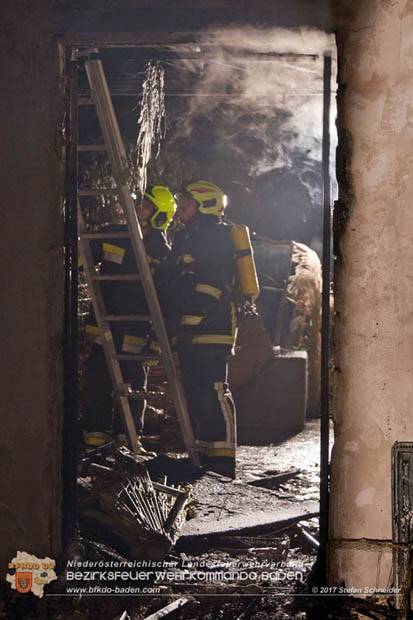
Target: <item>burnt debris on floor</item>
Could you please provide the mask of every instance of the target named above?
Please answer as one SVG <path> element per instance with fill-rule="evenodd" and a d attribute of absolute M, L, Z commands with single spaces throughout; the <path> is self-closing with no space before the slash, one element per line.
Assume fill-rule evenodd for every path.
<path fill-rule="evenodd" d="M 98 544 L 100 554 L 108 555 L 110 549 L 127 560 L 147 559 L 164 561 L 169 574 L 159 571 L 142 582 L 145 587 L 164 588 L 175 595 L 196 596 L 232 595 L 241 590 L 252 595 L 293 592 L 295 582 L 303 584 L 316 558 L 317 548 L 315 544 L 318 527 L 318 421 L 311 421 L 301 434 L 275 446 L 242 446 L 238 448 L 237 478 L 233 480 L 211 471 L 203 471 L 194 467 L 183 452 L 166 452 L 154 458 L 136 457 L 126 449 L 97 451 L 84 457 L 79 478 L 79 520 L 81 537 L 87 548 L 83 550 L 83 558 Z M 180 495 L 180 501 L 159 492 L 165 487 Z M 175 526 L 168 533 L 164 525 L 169 515 Z M 162 508 L 157 503 L 161 496 Z"/>
<path fill-rule="evenodd" d="M 236 480 L 194 468 L 183 453 L 171 452 L 152 458 L 134 456 L 126 449 L 114 450 L 112 446 L 86 454 L 79 468 L 79 533 L 56 569 L 60 579 L 50 586 L 44 599 L 38 600 L 31 594 L 21 598 L 8 589 L 0 606 L 0 620 L 11 620 L 20 617 L 30 620 L 128 620 L 194 620 L 200 618 L 210 620 L 311 620 L 315 619 L 354 620 L 366 617 L 378 620 L 398 617 L 389 600 L 358 599 L 348 596 L 332 597 L 315 595 L 309 581 L 318 550 L 318 443 L 319 421 L 307 422 L 304 432 L 279 444 L 262 447 L 242 446 L 238 448 L 238 476 Z M 68 562 L 74 570 L 85 562 L 90 566 L 120 566 L 132 571 L 131 578 L 121 582 L 124 594 L 98 595 L 102 587 L 114 585 L 100 579 L 98 575 L 86 582 L 89 594 L 60 597 L 74 583 L 67 575 Z M 138 586 L 142 593 L 127 595 L 127 588 L 132 594 Z M 174 526 L 169 528 L 168 515 Z"/>
<path fill-rule="evenodd" d="M 91 462 L 84 466 L 88 475 L 78 479 L 79 495 L 78 508 L 81 525 L 93 535 L 94 529 L 106 530 L 110 542 L 112 534 L 121 540 L 130 558 L 163 558 L 175 542 L 185 521 L 186 509 L 190 494 L 190 489 L 168 486 L 165 479 L 161 482 L 152 480 L 142 458 L 135 456 L 126 449 L 120 448 L 114 452 L 112 457 L 107 457 L 105 464 Z"/>

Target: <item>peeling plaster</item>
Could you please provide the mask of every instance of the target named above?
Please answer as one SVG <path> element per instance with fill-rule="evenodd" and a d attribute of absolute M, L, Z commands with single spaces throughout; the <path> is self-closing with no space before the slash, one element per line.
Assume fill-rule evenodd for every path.
<path fill-rule="evenodd" d="M 376 490 L 374 487 L 370 487 L 366 489 L 365 489 L 359 493 L 356 497 L 355 501 L 356 505 L 361 506 L 365 506 L 373 503 L 373 501 L 376 495 Z"/>
<path fill-rule="evenodd" d="M 359 443 L 356 441 L 347 441 L 344 446 L 344 450 L 352 452 L 358 452 L 359 450 Z"/>

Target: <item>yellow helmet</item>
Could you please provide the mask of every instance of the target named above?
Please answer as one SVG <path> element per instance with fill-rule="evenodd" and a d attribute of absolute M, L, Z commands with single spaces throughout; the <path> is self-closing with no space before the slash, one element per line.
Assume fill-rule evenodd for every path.
<path fill-rule="evenodd" d="M 150 223 L 153 228 L 159 230 L 166 230 L 168 227 L 174 215 L 177 208 L 176 202 L 174 196 L 167 187 L 159 185 L 149 186 L 144 193 L 144 197 L 151 201 L 156 208 L 150 219 Z"/>
<path fill-rule="evenodd" d="M 218 217 L 222 216 L 228 201 L 227 197 L 219 187 L 208 181 L 198 181 L 193 183 L 192 183 L 186 187 L 186 191 L 195 199 L 199 206 L 198 210 L 202 213 L 215 215 Z"/>

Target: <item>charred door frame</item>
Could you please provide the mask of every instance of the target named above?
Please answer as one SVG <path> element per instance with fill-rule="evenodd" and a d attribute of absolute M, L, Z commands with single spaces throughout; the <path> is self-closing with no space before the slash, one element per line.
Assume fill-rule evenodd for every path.
<path fill-rule="evenodd" d="M 92 48 L 161 47 L 174 44 L 178 45 L 193 44 L 197 42 L 193 32 L 183 32 L 172 35 L 153 33 L 105 33 L 83 33 L 71 39 L 62 41 L 65 56 L 65 103 L 66 113 L 65 130 L 67 139 L 65 172 L 64 229 L 65 260 L 64 353 L 64 409 L 62 478 L 63 482 L 62 517 L 63 545 L 67 546 L 76 528 L 76 479 L 78 432 L 77 411 L 77 210 L 77 146 L 78 142 L 77 75 L 77 63 L 71 60 L 72 49 L 78 47 Z M 322 582 L 327 582 L 327 562 L 329 491 L 329 384 L 331 245 L 332 226 L 331 209 L 330 140 L 331 76 L 331 55 L 327 52 L 324 56 L 323 84 L 322 182 L 323 192 L 323 274 L 322 319 L 321 384 L 320 474 L 320 546 L 318 561 L 320 571 L 319 576 Z"/>
<path fill-rule="evenodd" d="M 63 450 L 62 473 L 62 544 L 65 549 L 72 539 L 76 528 L 76 507 L 77 457 L 79 432 L 77 419 L 78 405 L 78 349 L 77 345 L 78 333 L 78 304 L 77 205 L 78 163 L 77 147 L 78 143 L 77 66 L 71 59 L 71 47 L 65 45 L 64 54 L 65 61 L 63 81 L 64 89 L 65 119 L 64 127 L 66 143 L 65 166 L 64 207 L 64 323 L 63 359 L 64 367 L 64 415 L 62 429 L 63 434 L 62 441 Z"/>
<path fill-rule="evenodd" d="M 323 582 L 328 583 L 327 570 L 327 555 L 329 516 L 329 424 L 330 410 L 330 390 L 329 373 L 330 351 L 330 295 L 331 273 L 331 246 L 332 228 L 331 205 L 330 143 L 331 77 L 331 55 L 325 53 L 323 72 L 323 102 L 322 167 L 323 209 L 323 252 L 322 271 L 323 275 L 322 298 L 322 334 L 321 357 L 321 417 L 320 440 L 320 503 L 319 532 L 320 542 L 319 559 Z"/>

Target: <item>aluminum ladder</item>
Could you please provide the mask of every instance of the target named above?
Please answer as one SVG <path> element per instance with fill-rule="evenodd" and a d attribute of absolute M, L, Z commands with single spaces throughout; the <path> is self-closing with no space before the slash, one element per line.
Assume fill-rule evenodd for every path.
<path fill-rule="evenodd" d="M 79 56 L 89 55 L 92 51 L 94 58 L 87 58 L 84 63 L 93 101 L 104 140 L 104 145 L 89 145 L 81 150 L 106 150 L 108 155 L 119 200 L 129 231 L 126 236 L 130 238 L 139 274 L 135 276 L 123 276 L 123 279 L 140 279 L 143 286 L 155 332 L 161 348 L 161 357 L 168 380 L 168 391 L 176 409 L 186 449 L 193 465 L 200 466 L 199 454 L 195 448 L 195 442 L 181 381 L 175 367 L 171 349 L 146 253 L 141 230 L 127 181 L 128 162 L 101 60 L 96 58 L 97 50 L 80 51 Z M 129 448 L 134 451 L 137 437 L 136 431 L 128 400 L 128 392 L 123 381 L 119 360 L 143 361 L 154 357 L 147 356 L 117 353 L 115 347 L 109 321 L 118 320 L 138 321 L 144 319 L 138 315 L 115 317 L 107 315 L 99 283 L 100 279 L 110 277 L 96 275 L 90 244 L 90 239 L 107 237 L 116 238 L 116 233 L 87 233 L 85 227 L 79 204 L 79 199 L 82 195 L 101 194 L 105 193 L 105 189 L 78 191 L 78 213 L 79 249 L 83 261 L 86 281 L 90 292 L 99 330 L 102 337 L 105 356 L 115 395 L 121 414 Z M 118 237 L 126 234 L 119 233 Z"/>

